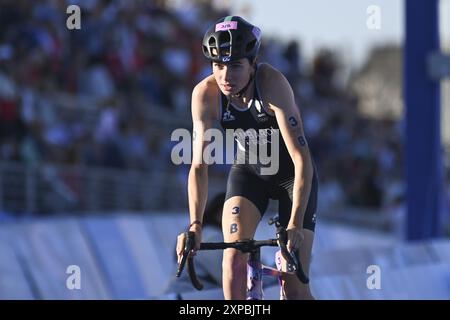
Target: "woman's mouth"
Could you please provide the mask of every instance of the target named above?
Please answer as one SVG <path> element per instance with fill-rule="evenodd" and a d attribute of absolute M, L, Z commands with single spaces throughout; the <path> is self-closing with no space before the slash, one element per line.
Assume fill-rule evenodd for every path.
<path fill-rule="evenodd" d="M 224 84 L 222 86 L 225 91 L 230 91 L 228 92 L 232 91 L 235 86 L 234 85 Z"/>

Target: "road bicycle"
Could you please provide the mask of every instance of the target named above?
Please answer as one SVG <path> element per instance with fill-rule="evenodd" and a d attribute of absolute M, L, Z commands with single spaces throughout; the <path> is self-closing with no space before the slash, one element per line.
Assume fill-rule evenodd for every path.
<path fill-rule="evenodd" d="M 305 284 L 309 283 L 309 277 L 304 273 L 297 251 L 291 253 L 287 248 L 287 231 L 280 223 L 277 215 L 270 219 L 268 223 L 276 227 L 276 239 L 260 240 L 245 240 L 233 242 L 225 242 L 201 243 L 200 250 L 223 250 L 229 248 L 233 248 L 239 250 L 244 253 L 249 253 L 249 258 L 247 262 L 247 300 L 264 300 L 263 285 L 263 276 L 267 276 L 278 277 L 278 282 L 280 286 L 280 299 L 285 301 L 286 297 L 282 286 L 281 277 L 283 273 L 290 273 L 295 274 L 301 282 Z M 179 262 L 176 276 L 180 277 L 187 262 L 188 273 L 193 286 L 198 290 L 203 290 L 203 285 L 198 278 L 195 271 L 194 256 L 189 254 L 194 249 L 195 241 L 195 232 L 186 232 L 186 240 L 181 261 Z M 279 246 L 280 250 L 276 251 L 275 260 L 277 269 L 262 264 L 260 251 L 263 246 L 270 246 L 272 247 Z M 287 272 L 282 271 L 282 256 L 287 262 Z"/>

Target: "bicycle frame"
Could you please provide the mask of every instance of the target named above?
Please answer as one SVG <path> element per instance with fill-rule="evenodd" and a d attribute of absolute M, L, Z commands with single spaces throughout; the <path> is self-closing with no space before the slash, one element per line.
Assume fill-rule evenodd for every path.
<path fill-rule="evenodd" d="M 281 265 L 277 266 L 278 270 L 268 267 L 263 265 L 260 258 L 260 247 L 251 252 L 247 264 L 247 300 L 264 300 L 263 281 L 263 276 L 268 276 L 277 277 L 279 282 L 280 288 L 280 299 L 283 300 L 284 296 L 281 284 Z"/>
<path fill-rule="evenodd" d="M 282 281 L 281 277 L 284 272 L 282 270 L 282 257 L 281 252 L 282 251 L 278 250 L 275 255 L 275 262 L 277 269 L 267 266 L 262 264 L 259 257 L 260 253 L 258 250 L 257 255 L 259 256 L 254 256 L 250 255 L 247 265 L 247 300 L 264 300 L 263 279 L 264 276 L 273 277 L 277 277 L 280 290 L 280 300 L 287 300 L 282 286 Z"/>

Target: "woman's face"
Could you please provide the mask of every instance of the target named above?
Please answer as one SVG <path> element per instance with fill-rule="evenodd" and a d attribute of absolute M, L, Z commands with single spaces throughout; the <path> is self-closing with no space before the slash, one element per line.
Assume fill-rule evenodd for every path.
<path fill-rule="evenodd" d="M 252 71 L 252 67 L 246 57 L 241 59 L 230 63 L 224 64 L 217 62 L 213 62 L 212 68 L 215 79 L 222 93 L 227 96 L 236 94 L 245 87 L 249 80 Z"/>

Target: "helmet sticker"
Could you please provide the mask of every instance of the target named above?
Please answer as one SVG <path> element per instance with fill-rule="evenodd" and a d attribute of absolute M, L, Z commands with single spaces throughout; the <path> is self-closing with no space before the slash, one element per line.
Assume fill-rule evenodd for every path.
<path fill-rule="evenodd" d="M 225 21 L 227 22 L 223 22 L 216 24 L 215 28 L 215 32 L 219 31 L 223 31 L 233 29 L 237 29 L 237 21 Z"/>

